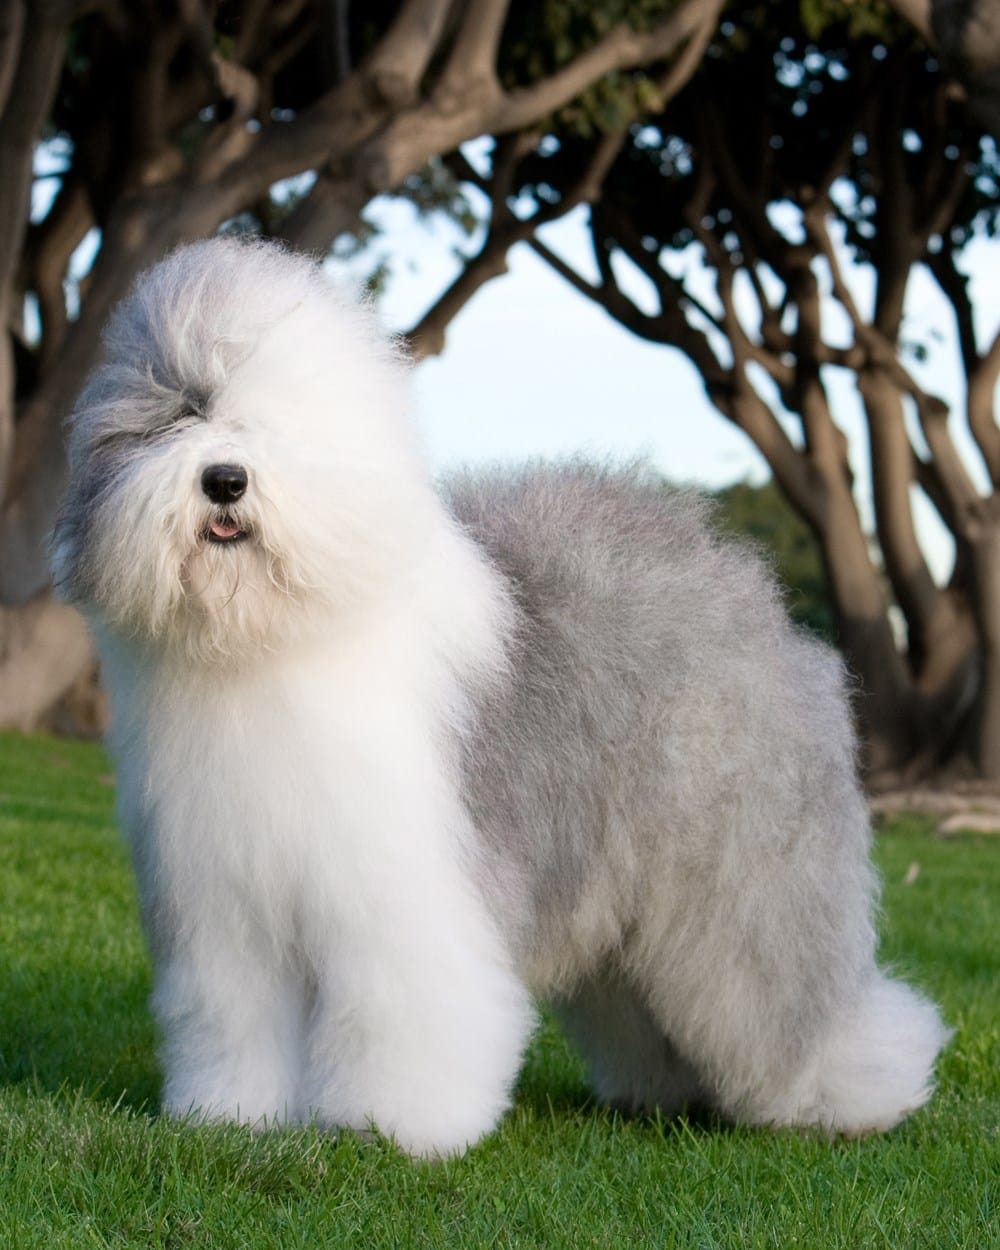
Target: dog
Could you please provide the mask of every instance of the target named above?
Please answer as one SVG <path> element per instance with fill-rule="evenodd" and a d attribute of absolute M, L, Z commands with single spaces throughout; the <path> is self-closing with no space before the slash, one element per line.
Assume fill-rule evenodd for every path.
<path fill-rule="evenodd" d="M 103 354 L 69 421 L 70 486 L 52 541 L 55 582 L 88 616 L 112 703 L 111 748 L 151 954 L 168 1112 L 260 1126 L 305 1122 L 385 1135 L 416 1156 L 458 1153 L 493 1129 L 509 1105 L 539 998 L 552 1004 L 605 1103 L 636 1113 L 700 1105 L 737 1124 L 811 1126 L 846 1136 L 888 1129 L 930 1097 L 934 1059 L 948 1036 L 933 1004 L 877 969 L 869 819 L 859 784 L 844 673 L 832 653 L 790 625 L 771 574 L 745 546 L 719 538 L 696 497 L 666 490 L 646 469 L 570 463 L 461 475 L 436 488 L 407 415 L 406 363 L 368 309 L 335 290 L 315 262 L 271 244 L 220 238 L 181 248 L 142 276 L 111 318 Z"/>

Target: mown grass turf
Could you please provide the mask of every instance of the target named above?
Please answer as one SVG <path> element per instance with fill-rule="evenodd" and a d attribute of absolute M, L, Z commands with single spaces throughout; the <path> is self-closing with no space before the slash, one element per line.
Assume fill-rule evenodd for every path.
<path fill-rule="evenodd" d="M 687 1121 L 627 1120 L 590 1103 L 579 1066 L 549 1023 L 543 1025 L 526 1064 L 514 1110 L 494 1136 L 459 1160 L 415 1165 L 381 1142 L 327 1139 L 311 1131 L 252 1134 L 240 1129 L 206 1129 L 164 1120 L 155 1111 L 159 1081 L 146 1002 L 150 982 L 127 860 L 112 820 L 112 783 L 102 752 L 90 745 L 0 736 L 0 1250 L 100 1247 L 241 1248 L 398 1247 L 761 1247 L 987 1249 L 998 1244 L 997 1120 L 1000 1107 L 997 1012 L 999 843 L 984 836 L 935 841 L 926 822 L 900 819 L 879 835 L 878 854 L 885 880 L 884 956 L 938 999 L 958 1032 L 940 1066 L 940 1090 L 930 1106 L 888 1137 L 832 1144 L 815 1136 L 730 1129 Z"/>

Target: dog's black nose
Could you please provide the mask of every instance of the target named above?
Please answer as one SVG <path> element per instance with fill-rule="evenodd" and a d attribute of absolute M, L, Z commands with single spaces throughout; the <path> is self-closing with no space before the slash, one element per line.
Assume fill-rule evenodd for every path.
<path fill-rule="evenodd" d="M 203 471 L 201 479 L 202 490 L 211 501 L 221 505 L 234 503 L 245 493 L 248 483 L 248 475 L 241 466 L 228 464 L 211 464 Z"/>

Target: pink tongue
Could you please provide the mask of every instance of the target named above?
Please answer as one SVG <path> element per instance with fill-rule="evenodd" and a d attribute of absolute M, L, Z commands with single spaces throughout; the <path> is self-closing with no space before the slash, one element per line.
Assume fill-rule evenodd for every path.
<path fill-rule="evenodd" d="M 240 533 L 240 528 L 237 524 L 231 523 L 213 522 L 210 527 L 212 534 L 219 538 L 228 539 L 233 537 Z"/>

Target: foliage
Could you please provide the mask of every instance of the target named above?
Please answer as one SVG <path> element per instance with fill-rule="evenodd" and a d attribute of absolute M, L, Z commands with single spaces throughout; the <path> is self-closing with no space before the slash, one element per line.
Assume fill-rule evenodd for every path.
<path fill-rule="evenodd" d="M 549 1023 L 534 1041 L 513 1111 L 494 1136 L 459 1161 L 412 1164 L 381 1141 L 331 1140 L 311 1131 L 251 1134 L 242 1129 L 193 1127 L 156 1116 L 157 1079 L 145 999 L 150 977 L 139 934 L 127 858 L 112 823 L 112 792 L 103 756 L 95 746 L 0 735 L 0 932 L 6 956 L 0 976 L 0 1244 L 23 1250 L 77 1250 L 78 1246 L 280 1250 L 370 1246 L 499 1247 L 646 1245 L 669 1248 L 809 1246 L 846 1250 L 862 1245 L 890 1250 L 979 1250 L 988 1243 L 998 1195 L 989 1153 L 1000 1102 L 1000 1052 L 994 972 L 998 954 L 990 904 L 1000 882 L 998 846 L 984 838 L 935 841 L 921 821 L 899 821 L 879 837 L 878 852 L 886 882 L 885 955 L 939 998 L 958 1034 L 941 1063 L 941 1088 L 930 1106 L 890 1136 L 833 1144 L 817 1136 L 730 1129 L 686 1120 L 628 1120 L 598 1109 L 587 1098 L 579 1065 Z"/>
<path fill-rule="evenodd" d="M 847 143 L 835 205 L 857 260 L 877 263 L 889 241 L 879 229 L 879 195 L 885 180 L 886 139 L 871 132 L 873 96 L 887 89 L 896 92 L 901 111 L 893 126 L 904 142 L 897 154 L 907 186 L 931 192 L 929 211 L 935 195 L 959 170 L 969 170 L 963 196 L 949 223 L 949 244 L 958 249 L 976 233 L 994 236 L 1000 231 L 999 160 L 993 138 L 972 133 L 962 109 L 948 108 L 942 124 L 939 63 L 907 33 L 887 47 L 884 27 L 862 38 L 853 24 L 857 16 L 824 26 L 820 43 L 796 19 L 800 0 L 769 0 L 768 4 L 731 5 L 691 87 L 674 100 L 662 118 L 648 117 L 636 126 L 601 195 L 598 211 L 609 208 L 631 225 L 652 257 L 665 248 L 678 251 L 699 240 L 698 224 L 716 232 L 720 245 L 736 264 L 745 261 L 745 238 L 736 230 L 715 230 L 744 216 L 733 200 L 733 187 L 717 181 L 699 208 L 701 220 L 695 224 L 689 214 L 701 171 L 697 155 L 706 145 L 723 139 L 740 183 L 766 204 L 801 204 L 810 193 L 828 186 L 830 169 Z M 535 194 L 548 203 L 573 181 L 587 147 L 568 127 L 524 164 L 522 194 Z M 725 109 L 725 135 L 709 132 L 703 110 L 708 100 L 739 102 L 744 106 Z M 871 12 L 863 6 L 851 5 L 848 14 Z"/>
<path fill-rule="evenodd" d="M 540 78 L 571 62 L 581 52 L 622 22 L 638 30 L 646 29 L 670 7 L 661 0 L 604 0 L 599 4 L 589 0 L 548 0 L 544 4 L 522 3 L 513 6 L 505 35 L 505 81 L 512 85 L 520 77 Z M 562 108 L 551 122 L 584 141 L 628 123 L 650 106 L 652 85 L 650 66 L 626 72 L 613 73 L 596 82 L 572 102 Z"/>

